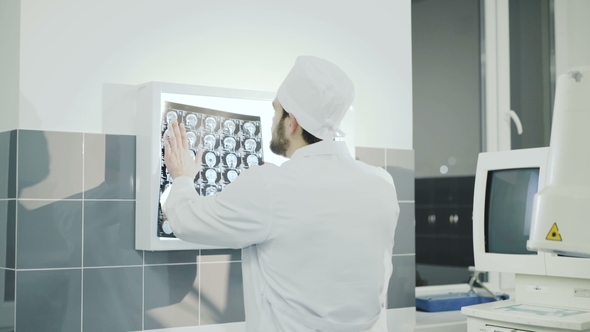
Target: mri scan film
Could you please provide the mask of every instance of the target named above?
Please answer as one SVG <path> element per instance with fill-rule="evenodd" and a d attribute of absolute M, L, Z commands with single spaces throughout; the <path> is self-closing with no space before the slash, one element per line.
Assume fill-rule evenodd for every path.
<path fill-rule="evenodd" d="M 167 137 L 166 132 L 170 123 L 175 120 L 184 125 L 187 131 L 187 142 L 193 159 L 199 150 L 205 149 L 201 162 L 202 168 L 195 178 L 194 182 L 195 190 L 202 196 L 214 195 L 220 192 L 238 177 L 241 172 L 251 166 L 263 163 L 263 155 L 260 117 L 250 116 L 193 106 L 169 102 L 165 102 L 161 120 L 161 145 L 160 196 L 172 183 L 172 178 L 165 165 L 164 158 L 164 141 Z M 157 232 L 159 237 L 175 238 L 169 223 L 159 207 Z"/>

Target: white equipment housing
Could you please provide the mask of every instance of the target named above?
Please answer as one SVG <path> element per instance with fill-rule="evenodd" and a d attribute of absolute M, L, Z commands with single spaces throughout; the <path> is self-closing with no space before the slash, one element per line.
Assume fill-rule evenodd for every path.
<path fill-rule="evenodd" d="M 572 256 L 590 257 L 590 242 L 588 238 L 590 231 L 590 131 L 588 127 L 590 123 L 590 67 L 572 68 L 567 74 L 559 76 L 554 111 L 546 183 L 545 188 L 536 195 L 530 239 L 527 244 L 530 249 Z"/>
<path fill-rule="evenodd" d="M 461 312 L 468 316 L 468 332 L 535 331 L 541 332 L 590 331 L 590 242 L 587 237 L 590 232 L 590 132 L 586 128 L 590 123 L 590 67 L 573 69 L 559 77 L 553 119 L 553 129 L 549 148 L 519 150 L 480 154 L 476 176 L 473 218 L 475 263 L 477 271 L 515 272 L 515 296 L 510 300 L 463 307 Z M 511 170 L 519 171 L 533 167 L 539 167 L 538 193 L 534 195 L 530 228 L 525 228 L 525 232 L 530 232 L 525 249 L 537 251 L 536 254 L 524 254 L 520 251 L 496 253 L 490 243 L 492 234 L 488 224 L 499 220 L 489 215 L 488 206 L 494 194 L 488 187 L 492 181 L 490 176 L 494 171 Z M 523 218 L 517 217 L 519 229 L 526 224 Z M 530 192 L 518 194 L 505 190 L 518 196 L 530 196 Z M 549 155 L 544 163 L 541 152 Z M 512 205 L 511 201 L 506 201 L 506 206 Z M 513 225 L 506 226 L 514 230 Z"/>

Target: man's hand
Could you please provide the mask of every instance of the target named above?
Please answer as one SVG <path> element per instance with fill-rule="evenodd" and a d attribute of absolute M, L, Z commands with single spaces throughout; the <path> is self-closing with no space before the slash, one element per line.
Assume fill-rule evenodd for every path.
<path fill-rule="evenodd" d="M 167 133 L 168 137 L 164 136 L 165 153 L 164 158 L 166 166 L 172 177 L 174 179 L 180 176 L 187 176 L 193 179 L 201 169 L 201 163 L 203 151 L 202 150 L 198 152 L 194 160 L 191 155 L 188 145 L 188 141 L 186 135 L 186 131 L 183 124 L 179 126 L 176 120 L 168 126 Z"/>

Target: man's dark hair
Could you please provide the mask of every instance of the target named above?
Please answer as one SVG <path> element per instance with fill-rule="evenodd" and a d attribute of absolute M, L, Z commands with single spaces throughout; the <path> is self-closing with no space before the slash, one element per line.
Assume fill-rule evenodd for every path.
<path fill-rule="evenodd" d="M 302 128 L 302 135 L 303 139 L 307 144 L 311 144 L 316 143 L 322 141 L 322 139 L 318 138 L 311 134 L 309 132 Z M 288 117 L 289 113 L 283 108 L 283 113 L 280 122 L 282 122 Z"/>

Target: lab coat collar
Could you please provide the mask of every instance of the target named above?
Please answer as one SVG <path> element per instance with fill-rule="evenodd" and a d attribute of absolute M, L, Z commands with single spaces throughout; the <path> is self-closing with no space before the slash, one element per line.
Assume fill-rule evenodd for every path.
<path fill-rule="evenodd" d="M 323 155 L 351 155 L 344 141 L 322 141 L 320 142 L 314 143 L 300 148 L 295 151 L 291 157 L 292 160 L 306 157 L 310 156 Z"/>

